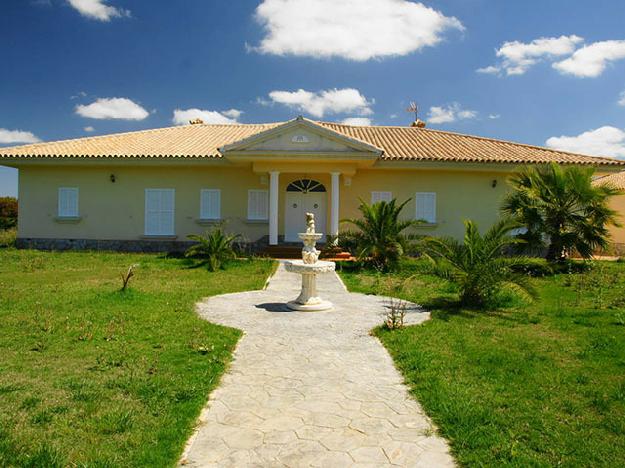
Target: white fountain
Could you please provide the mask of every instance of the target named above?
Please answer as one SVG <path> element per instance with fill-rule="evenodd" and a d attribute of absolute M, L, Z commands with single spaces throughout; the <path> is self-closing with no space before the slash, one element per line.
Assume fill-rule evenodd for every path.
<path fill-rule="evenodd" d="M 322 299 L 317 295 L 316 278 L 318 274 L 328 273 L 335 270 L 335 263 L 327 261 L 318 261 L 319 252 L 316 248 L 316 243 L 324 234 L 315 232 L 314 213 L 306 213 L 307 228 L 305 233 L 299 233 L 298 235 L 303 242 L 304 246 L 302 250 L 302 260 L 295 260 L 286 262 L 285 267 L 287 271 L 300 274 L 302 275 L 302 285 L 300 294 L 297 299 L 288 302 L 287 305 L 291 310 L 306 311 L 321 311 L 331 309 L 333 306 L 331 302 Z"/>

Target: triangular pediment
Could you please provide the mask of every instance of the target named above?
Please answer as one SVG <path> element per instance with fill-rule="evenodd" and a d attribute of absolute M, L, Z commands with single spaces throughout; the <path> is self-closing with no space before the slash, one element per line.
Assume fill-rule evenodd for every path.
<path fill-rule="evenodd" d="M 316 153 L 328 155 L 355 155 L 377 157 L 382 154 L 382 150 L 369 144 L 326 128 L 313 121 L 299 117 L 279 126 L 225 146 L 221 150 L 223 156 L 249 154 L 312 154 Z"/>

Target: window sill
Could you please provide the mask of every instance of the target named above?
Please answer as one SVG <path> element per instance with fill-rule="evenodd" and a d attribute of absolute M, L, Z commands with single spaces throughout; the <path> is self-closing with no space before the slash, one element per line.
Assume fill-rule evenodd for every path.
<path fill-rule="evenodd" d="M 414 227 L 419 228 L 434 228 L 438 226 L 438 223 L 436 222 L 434 223 L 418 223 L 414 225 Z"/>
<path fill-rule="evenodd" d="M 245 223 L 250 224 L 268 224 L 269 222 L 268 218 L 264 220 L 260 219 L 247 219 L 246 218 Z"/>
<path fill-rule="evenodd" d="M 55 222 L 63 224 L 75 224 L 79 223 L 82 219 L 83 218 L 79 216 L 77 217 L 70 217 L 58 216 L 54 218 Z"/>
<path fill-rule="evenodd" d="M 221 223 L 224 220 L 220 219 L 205 219 L 200 218 L 195 220 L 195 222 L 199 225 L 212 225 Z"/>
<path fill-rule="evenodd" d="M 140 237 L 142 238 L 140 239 L 149 240 L 175 240 L 179 237 L 175 235 L 144 235 Z"/>

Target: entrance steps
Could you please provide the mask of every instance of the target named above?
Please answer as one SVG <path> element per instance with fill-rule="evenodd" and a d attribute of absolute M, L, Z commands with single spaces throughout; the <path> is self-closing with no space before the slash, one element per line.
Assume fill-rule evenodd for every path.
<path fill-rule="evenodd" d="M 267 245 L 259 253 L 265 256 L 277 259 L 300 259 L 302 255 L 301 251 L 302 249 L 301 244 L 295 243 L 291 244 Z M 324 245 L 317 245 L 317 247 L 321 252 L 321 256 L 324 260 L 337 261 L 342 261 L 353 260 L 353 258 L 349 252 L 343 252 L 337 251 L 329 252 L 331 256 L 324 256 Z"/>

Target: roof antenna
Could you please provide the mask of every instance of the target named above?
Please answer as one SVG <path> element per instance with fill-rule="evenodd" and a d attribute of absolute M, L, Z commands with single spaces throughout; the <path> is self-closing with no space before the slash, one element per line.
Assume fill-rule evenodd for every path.
<path fill-rule="evenodd" d="M 415 120 L 411 123 L 411 127 L 425 128 L 426 124 L 426 123 L 418 118 L 419 107 L 418 106 L 416 102 L 412 101 L 411 101 L 407 109 L 406 108 L 406 112 L 414 113 L 415 117 Z"/>

